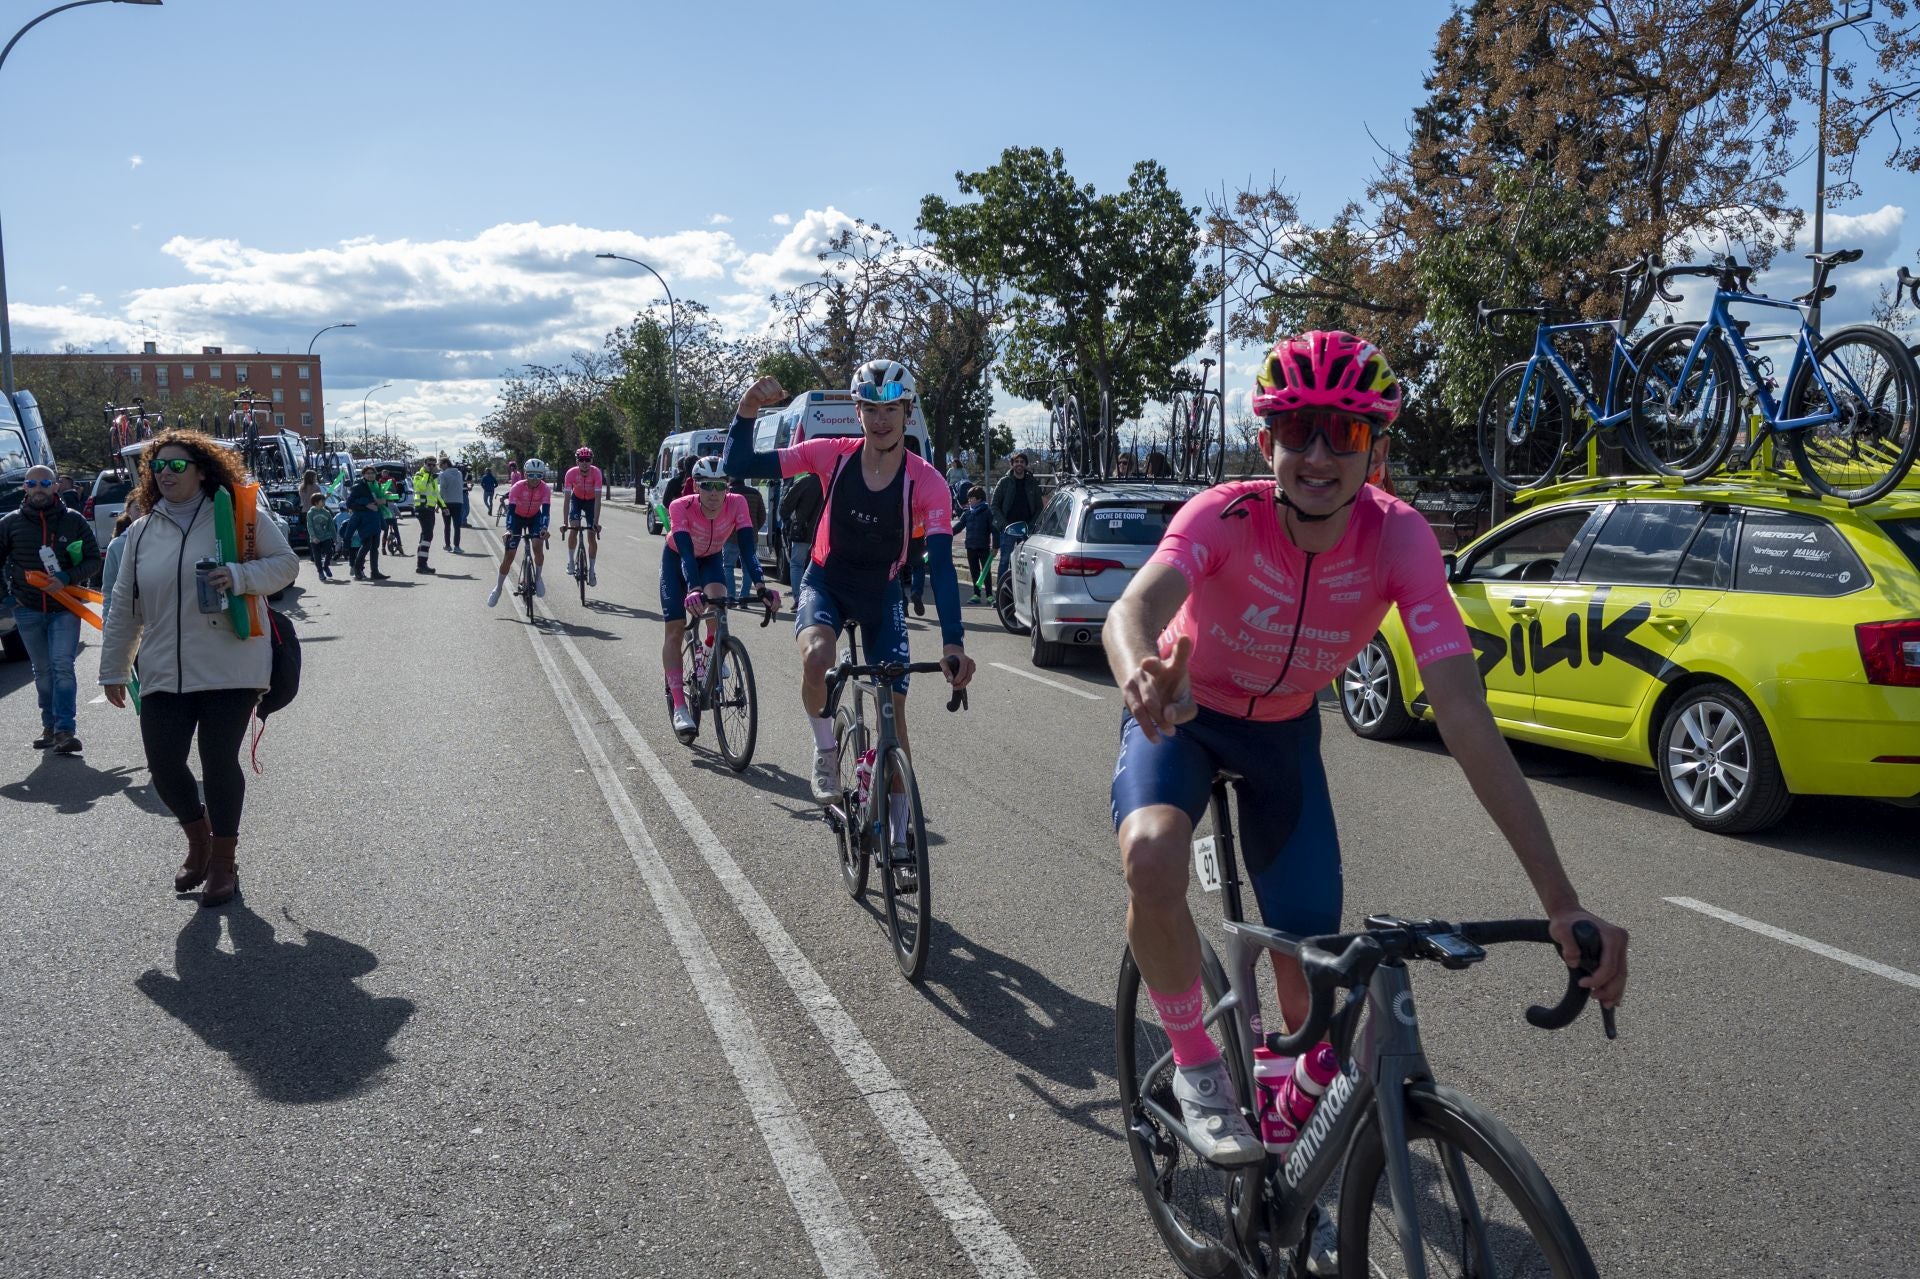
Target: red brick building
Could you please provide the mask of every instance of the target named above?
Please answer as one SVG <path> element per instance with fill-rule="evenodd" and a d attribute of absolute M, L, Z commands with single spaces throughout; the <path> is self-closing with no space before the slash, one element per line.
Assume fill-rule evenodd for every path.
<path fill-rule="evenodd" d="M 36 362 L 87 362 L 106 365 L 125 376 L 150 409 L 163 409 L 174 393 L 188 386 L 215 386 L 227 395 L 250 394 L 271 401 L 274 425 L 312 438 L 320 435 L 325 420 L 320 356 L 258 353 L 230 355 L 213 346 L 202 347 L 198 355 L 159 353 L 155 342 L 148 341 L 139 354 L 17 355 L 21 383 L 31 386 L 30 366 Z"/>

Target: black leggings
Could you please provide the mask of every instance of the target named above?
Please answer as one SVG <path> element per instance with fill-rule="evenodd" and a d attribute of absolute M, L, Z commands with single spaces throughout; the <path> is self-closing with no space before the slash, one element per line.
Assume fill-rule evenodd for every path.
<path fill-rule="evenodd" d="M 977 548 L 967 547 L 970 578 L 976 584 L 980 582 L 982 570 L 991 561 L 992 551 L 990 547 Z M 990 578 L 984 589 L 991 591 Z M 977 585 L 973 588 L 977 591 L 983 588 Z"/>
<path fill-rule="evenodd" d="M 261 693 L 252 689 L 217 689 L 184 694 L 149 692 L 142 697 L 139 721 L 149 772 L 156 792 L 179 822 L 190 823 L 207 814 L 214 836 L 237 838 L 246 789 L 245 776 L 237 754 L 245 739 L 251 711 Z M 205 805 L 186 758 L 197 729 Z"/>

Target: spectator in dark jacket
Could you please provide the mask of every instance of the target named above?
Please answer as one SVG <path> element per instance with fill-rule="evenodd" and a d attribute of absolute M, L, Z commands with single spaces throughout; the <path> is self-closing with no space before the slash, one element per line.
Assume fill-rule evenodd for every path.
<path fill-rule="evenodd" d="M 967 492 L 967 504 L 955 519 L 955 534 L 963 536 L 969 563 L 969 574 L 974 586 L 970 603 L 980 603 L 982 593 L 992 596 L 992 578 L 989 569 L 993 544 L 992 509 L 986 504 L 984 488 L 974 485 Z"/>
<path fill-rule="evenodd" d="M 1029 523 L 1039 515 L 1042 507 L 1042 495 L 1039 479 L 1028 470 L 1028 457 L 1023 451 L 1012 456 L 1009 473 L 995 487 L 991 501 L 994 525 L 1000 532 L 999 574 L 1004 577 L 1007 572 L 1013 543 L 1006 531 L 1009 525 Z"/>
<path fill-rule="evenodd" d="M 490 517 L 493 513 L 493 502 L 495 490 L 498 482 L 489 463 L 488 469 L 482 472 L 480 482 L 487 511 Z"/>
<path fill-rule="evenodd" d="M 42 572 L 59 585 L 90 583 L 103 564 L 91 525 L 80 513 L 64 505 L 56 493 L 56 477 L 51 468 L 36 465 L 25 472 L 22 507 L 0 519 L 0 572 L 6 575 L 6 593 L 12 594 L 17 633 L 29 653 L 43 730 L 33 742 L 34 749 L 52 749 L 61 754 L 78 754 L 76 655 L 79 641 L 80 617 L 27 580 L 28 572 Z"/>
<path fill-rule="evenodd" d="M 388 580 L 388 576 L 379 572 L 379 551 L 383 530 L 383 520 L 380 500 L 376 493 L 374 467 L 363 467 L 361 479 L 349 489 L 345 507 L 353 514 L 349 527 L 359 535 L 359 542 L 353 549 L 351 560 L 352 574 L 355 579 L 367 580 L 370 568 L 372 581 Z"/>
<path fill-rule="evenodd" d="M 811 555 L 811 547 L 823 505 L 822 487 L 818 475 L 808 470 L 790 481 L 782 498 L 779 513 L 792 588 L 797 597 L 800 578 Z"/>

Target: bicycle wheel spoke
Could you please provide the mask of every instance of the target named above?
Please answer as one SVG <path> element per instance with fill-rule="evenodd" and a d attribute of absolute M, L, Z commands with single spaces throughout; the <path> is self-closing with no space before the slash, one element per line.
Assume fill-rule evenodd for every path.
<path fill-rule="evenodd" d="M 1920 423 L 1920 394 L 1910 356 L 1898 339 L 1878 328 L 1853 328 L 1836 333 L 1820 345 L 1814 369 L 1803 369 L 1789 389 L 1783 411 L 1789 419 L 1819 417 L 1825 420 L 1795 431 L 1791 440 L 1795 461 L 1808 483 L 1820 491 L 1852 501 L 1867 501 L 1899 483 L 1912 462 Z"/>
<path fill-rule="evenodd" d="M 1414 1190 L 1413 1214 L 1421 1234 L 1421 1254 L 1430 1275 L 1450 1279 L 1550 1279 L 1554 1272 L 1552 1261 L 1530 1230 L 1520 1210 L 1486 1170 L 1446 1143 L 1431 1138 L 1408 1143 Z M 1371 1213 L 1365 1273 L 1384 1279 L 1398 1279 L 1408 1273 L 1399 1245 L 1396 1221 L 1385 1176 L 1380 1177 Z"/>

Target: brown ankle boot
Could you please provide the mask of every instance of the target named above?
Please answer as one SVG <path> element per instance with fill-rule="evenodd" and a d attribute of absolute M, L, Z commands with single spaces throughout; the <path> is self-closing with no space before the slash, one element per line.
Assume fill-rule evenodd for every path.
<path fill-rule="evenodd" d="M 174 891 L 184 893 L 199 885 L 206 878 L 211 832 L 208 817 L 204 814 L 191 823 L 182 823 L 181 827 L 187 838 L 188 846 L 186 858 L 174 877 Z"/>
<path fill-rule="evenodd" d="M 219 906 L 232 899 L 238 889 L 236 861 L 237 837 L 215 837 L 211 837 L 205 885 L 202 892 L 201 905 L 205 907 Z"/>

